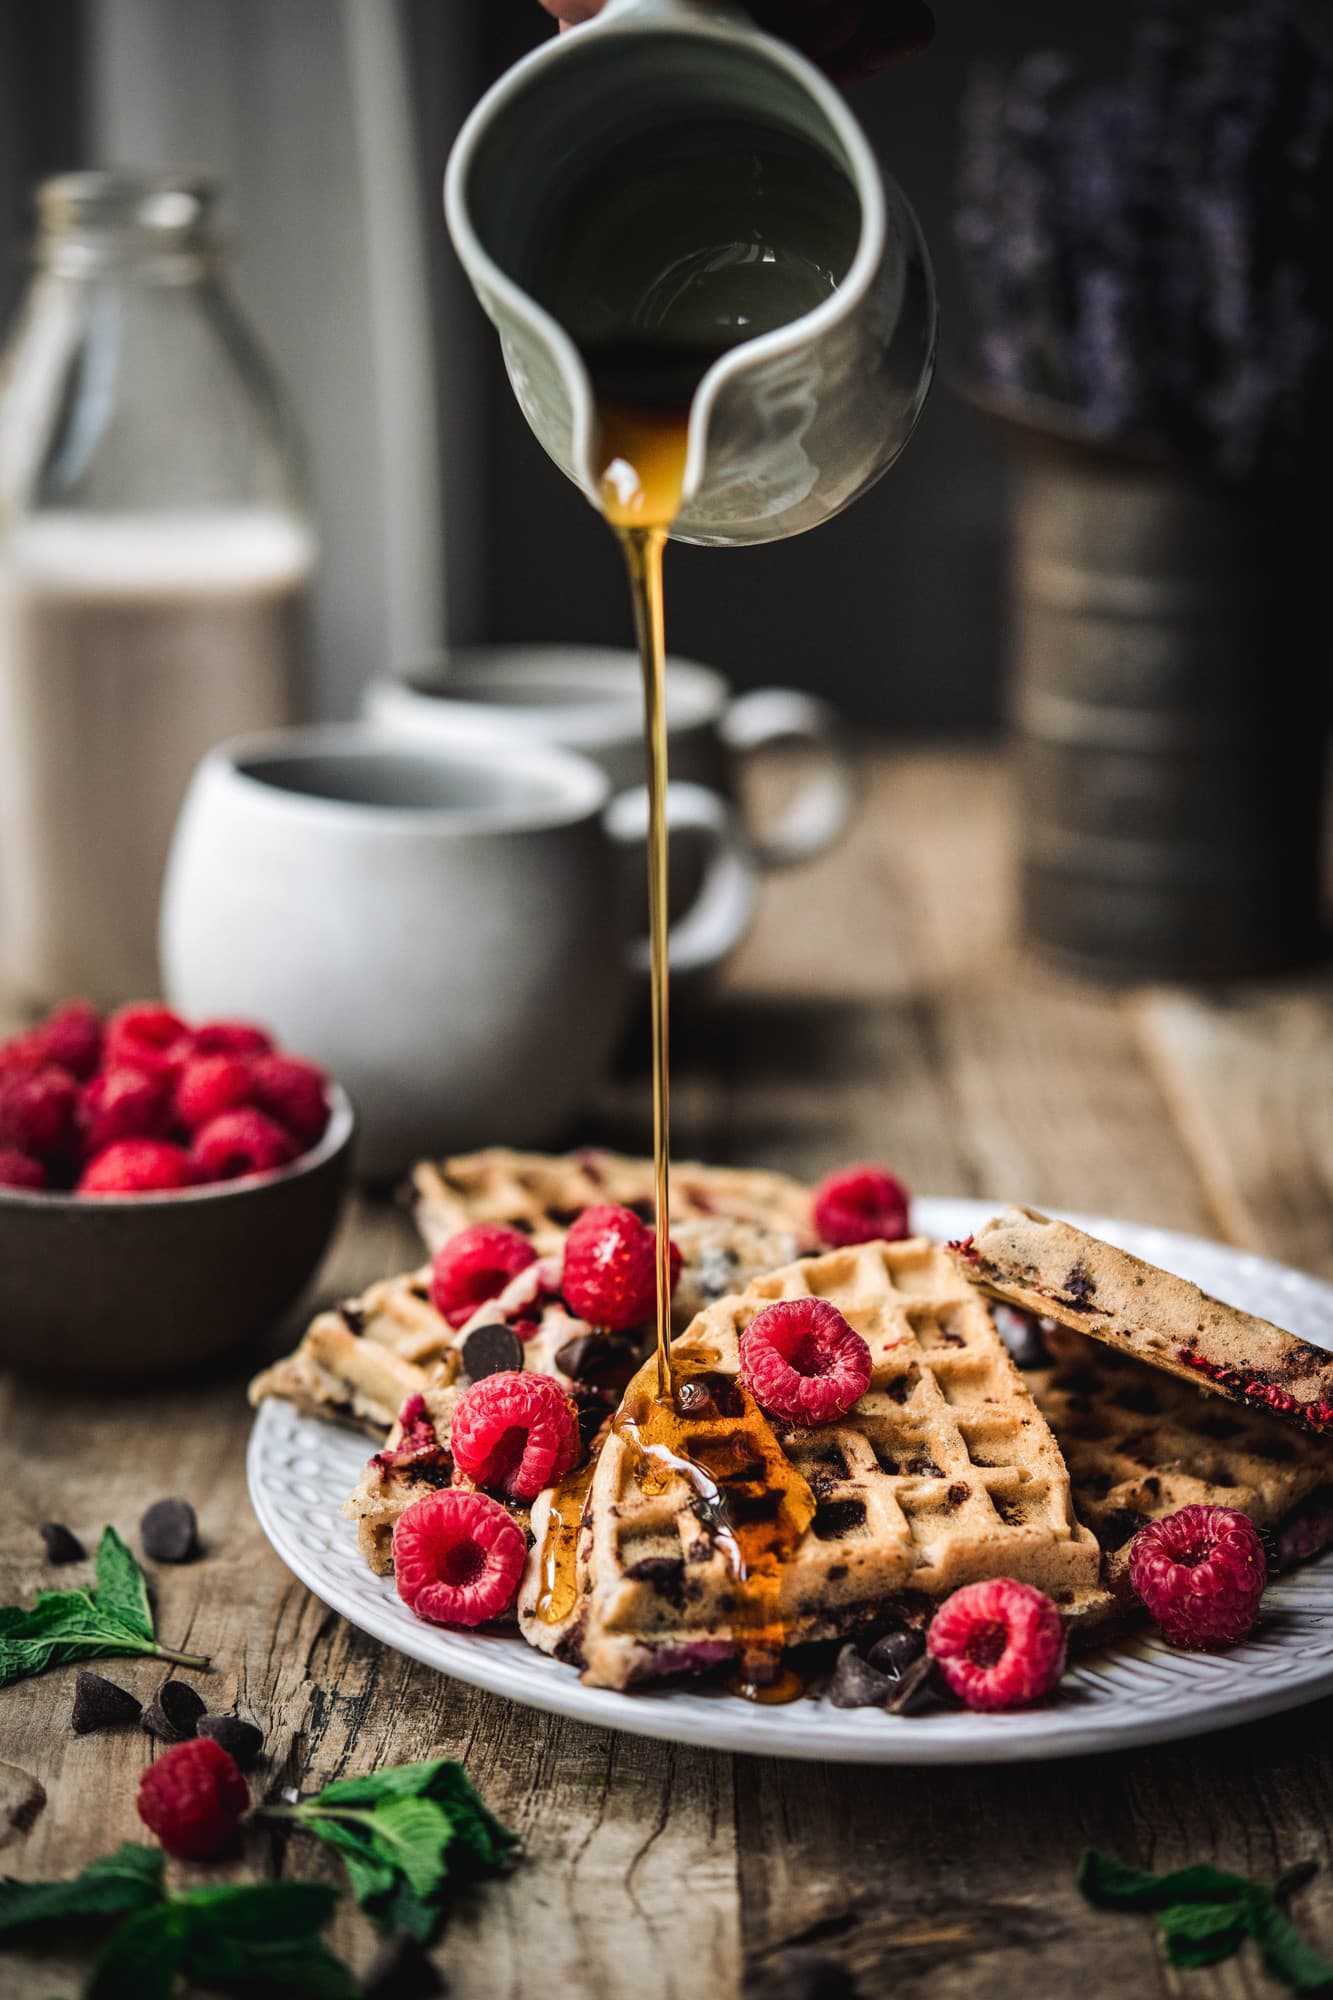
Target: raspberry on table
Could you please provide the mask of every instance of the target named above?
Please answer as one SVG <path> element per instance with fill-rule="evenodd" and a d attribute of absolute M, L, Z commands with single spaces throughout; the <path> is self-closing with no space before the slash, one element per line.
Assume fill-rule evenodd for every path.
<path fill-rule="evenodd" d="M 775 1302 L 758 1313 L 740 1338 L 740 1376 L 762 1409 L 799 1425 L 816 1426 L 831 1423 L 847 1413 L 870 1385 L 871 1357 L 867 1344 L 833 1305 L 814 1297 Z"/>
<path fill-rule="evenodd" d="M 188 1860 L 211 1860 L 234 1852 L 239 1843 L 240 1823 L 250 1805 L 249 1789 L 236 1761 L 211 1737 L 199 1736 L 178 1744 L 157 1758 L 143 1775 L 136 1799 L 138 1815 L 170 1854 Z"/>
<path fill-rule="evenodd" d="M 437 1311 L 454 1327 L 462 1327 L 480 1306 L 501 1293 L 510 1280 L 537 1260 L 532 1243 L 516 1229 L 500 1224 L 474 1224 L 454 1234 L 436 1254 L 432 1264 L 431 1297 Z"/>
<path fill-rule="evenodd" d="M 594 1327 L 623 1332 L 642 1324 L 655 1315 L 657 1286 L 656 1235 L 631 1209 L 613 1204 L 597 1204 L 583 1211 L 571 1226 L 565 1244 L 561 1292 L 571 1311 Z M 679 1276 L 682 1256 L 674 1242 L 670 1246 L 670 1279 L 673 1293 Z"/>
<path fill-rule="evenodd" d="M 209 1121 L 194 1134 L 188 1158 L 196 1178 L 204 1182 L 224 1181 L 281 1169 L 297 1157 L 298 1147 L 290 1134 L 263 1113 L 247 1106 L 223 1112 Z"/>
<path fill-rule="evenodd" d="M 194 1056 L 219 1055 L 254 1057 L 270 1054 L 274 1046 L 272 1038 L 266 1031 L 251 1022 L 216 1020 L 203 1023 L 192 1032 L 191 1051 Z"/>
<path fill-rule="evenodd" d="M 531 1499 L 570 1471 L 580 1455 L 581 1443 L 576 1407 L 551 1376 L 530 1371 L 512 1370 L 489 1374 L 464 1392 L 453 1411 L 449 1444 L 457 1467 L 481 1486 L 500 1489 L 515 1498 Z"/>
<path fill-rule="evenodd" d="M 1055 1604 L 1044 1592 L 1012 1578 L 999 1578 L 967 1585 L 954 1592 L 937 1611 L 927 1634 L 927 1647 L 952 1691 L 971 1709 L 1001 1710 L 1036 1702 L 1054 1689 L 1063 1673 L 1066 1649 L 1064 1626 Z"/>
<path fill-rule="evenodd" d="M 103 1034 L 101 1017 L 96 1008 L 87 1000 L 70 1000 L 54 1010 L 33 1033 L 33 1039 L 49 1061 L 81 1080 L 91 1077 L 97 1069 L 101 1058 Z"/>
<path fill-rule="evenodd" d="M 191 1055 L 181 1070 L 175 1084 L 174 1109 L 179 1125 L 192 1134 L 220 1113 L 256 1103 L 251 1063 L 246 1057 L 225 1053 Z"/>
<path fill-rule="evenodd" d="M 1251 1520 L 1239 1510 L 1217 1506 L 1191 1505 L 1141 1528 L 1130 1545 L 1129 1582 L 1168 1641 L 1183 1648 L 1203 1648 L 1237 1642 L 1253 1628 L 1267 1581 L 1267 1559 L 1262 1539 Z"/>
<path fill-rule="evenodd" d="M 109 1019 L 104 1035 L 103 1058 L 106 1067 L 125 1066 L 157 1071 L 178 1069 L 191 1051 L 191 1035 L 186 1023 L 166 1006 L 153 1002 L 136 1002 L 119 1008 Z"/>
<path fill-rule="evenodd" d="M 323 1135 L 329 1119 L 328 1077 L 320 1067 L 303 1059 L 277 1054 L 265 1054 L 255 1057 L 250 1065 L 252 1100 L 294 1136 L 303 1150 L 313 1146 Z"/>
<path fill-rule="evenodd" d="M 870 1163 L 839 1170 L 820 1182 L 812 1197 L 812 1212 L 815 1229 L 822 1242 L 836 1249 L 876 1240 L 897 1241 L 910 1235 L 910 1196 L 903 1182 L 886 1170 Z"/>
<path fill-rule="evenodd" d="M 394 1527 L 393 1548 L 396 1584 L 400 1597 L 420 1619 L 441 1625 L 476 1626 L 503 1615 L 515 1600 L 526 1557 L 526 1538 L 521 1528 L 500 1503 L 481 1493 L 452 1488 L 432 1493 L 408 1505 Z"/>
<path fill-rule="evenodd" d="M 50 1065 L 0 1078 L 0 1145 L 46 1161 L 68 1150 L 74 1140 L 79 1089 L 73 1077 L 64 1070 Z"/>
<path fill-rule="evenodd" d="M 0 1187 L 30 1191 L 39 1191 L 48 1187 L 48 1176 L 45 1168 L 40 1161 L 18 1150 L 11 1148 L 0 1148 Z"/>
<path fill-rule="evenodd" d="M 171 1107 L 171 1080 L 168 1074 L 121 1067 L 104 1069 L 84 1084 L 80 1093 L 78 1112 L 85 1156 L 95 1156 L 117 1140 L 132 1138 L 157 1138 L 165 1136 Z"/>
<path fill-rule="evenodd" d="M 77 1184 L 77 1193 L 91 1195 L 141 1194 L 175 1191 L 192 1187 L 197 1178 L 183 1149 L 167 1141 L 149 1138 L 128 1138 L 113 1142 L 93 1158 L 85 1168 Z"/>

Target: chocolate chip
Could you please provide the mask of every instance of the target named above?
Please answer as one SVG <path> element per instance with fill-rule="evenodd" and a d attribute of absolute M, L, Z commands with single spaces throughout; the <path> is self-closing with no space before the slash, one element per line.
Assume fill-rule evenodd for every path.
<path fill-rule="evenodd" d="M 746 2000 L 798 2000 L 859 2000 L 858 1989 L 849 1970 L 824 1952 L 802 1947 L 789 1950 L 766 1962 L 745 1985 Z"/>
<path fill-rule="evenodd" d="M 242 1771 L 249 1771 L 258 1759 L 263 1743 L 263 1732 L 254 1724 L 233 1714 L 209 1712 L 199 1716 L 195 1734 L 212 1738 L 233 1758 Z"/>
<path fill-rule="evenodd" d="M 935 1704 L 939 1698 L 938 1685 L 935 1678 L 933 1661 L 927 1653 L 903 1669 L 886 1705 L 888 1712 L 895 1715 L 909 1715 L 921 1712 Z"/>
<path fill-rule="evenodd" d="M 140 1522 L 140 1539 L 145 1555 L 155 1562 L 180 1563 L 191 1560 L 198 1552 L 197 1523 L 193 1508 L 183 1500 L 170 1498 L 158 1501 L 148 1508 Z"/>
<path fill-rule="evenodd" d="M 944 1475 L 942 1470 L 928 1454 L 923 1453 L 908 1461 L 906 1469 L 909 1474 L 921 1477 L 942 1478 Z"/>
<path fill-rule="evenodd" d="M 618 1390 L 623 1389 L 636 1371 L 639 1357 L 636 1343 L 623 1335 L 597 1332 L 575 1337 L 562 1345 L 555 1355 L 556 1365 L 564 1375 L 584 1386 Z"/>
<path fill-rule="evenodd" d="M 141 1716 L 142 1727 L 149 1733 L 169 1742 L 178 1742 L 194 1736 L 200 1719 L 205 1712 L 206 1704 L 196 1691 L 186 1683 L 170 1679 L 163 1683 Z"/>
<path fill-rule="evenodd" d="M 446 1991 L 445 1980 L 417 1941 L 407 1933 L 398 1933 L 383 1944 L 370 1963 L 360 1989 L 364 2000 L 430 2000 Z"/>
<path fill-rule="evenodd" d="M 473 1383 L 496 1373 L 521 1370 L 524 1362 L 523 1345 L 510 1326 L 495 1321 L 476 1328 L 468 1334 L 462 1348 L 462 1368 Z"/>
<path fill-rule="evenodd" d="M 76 1679 L 70 1726 L 76 1734 L 92 1733 L 106 1728 L 134 1723 L 140 1718 L 141 1705 L 133 1695 L 113 1682 L 96 1673 L 80 1671 Z"/>
<path fill-rule="evenodd" d="M 894 1684 L 889 1677 L 873 1668 L 860 1654 L 853 1644 L 842 1646 L 828 1691 L 829 1700 L 834 1706 L 845 1709 L 884 1705 L 893 1692 Z"/>
<path fill-rule="evenodd" d="M 921 1656 L 925 1649 L 925 1640 L 922 1632 L 906 1627 L 882 1635 L 867 1651 L 867 1659 L 874 1668 L 896 1681 L 900 1679 L 907 1668 Z"/>
<path fill-rule="evenodd" d="M 86 1556 L 86 1549 L 77 1537 L 63 1524 L 49 1522 L 41 1524 L 38 1531 L 45 1545 L 47 1560 L 52 1564 L 64 1564 L 84 1560 Z"/>

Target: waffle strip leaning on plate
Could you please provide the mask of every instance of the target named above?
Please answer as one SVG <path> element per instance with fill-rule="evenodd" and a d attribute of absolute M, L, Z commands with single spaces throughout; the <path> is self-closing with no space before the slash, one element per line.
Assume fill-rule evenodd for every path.
<path fill-rule="evenodd" d="M 1073 1329 L 1243 1405 L 1265 1409 L 1310 1433 L 1333 1436 L 1333 1354 L 1286 1332 L 1267 1321 L 1212 1299 L 1196 1286 L 1069 1225 L 1023 1207 L 1011 1207 L 951 1250 L 970 1279 L 995 1297 Z"/>
<path fill-rule="evenodd" d="M 500 1221 L 523 1230 L 539 1253 L 537 1264 L 519 1274 L 484 1317 L 523 1323 L 526 1365 L 559 1374 L 555 1353 L 581 1336 L 602 1340 L 586 1323 L 552 1306 L 558 1302 L 559 1260 L 569 1223 L 591 1202 L 611 1200 L 651 1207 L 652 1163 L 588 1151 L 566 1156 L 522 1154 L 496 1148 L 417 1170 L 417 1218 L 432 1250 L 471 1223 Z M 430 1266 L 377 1282 L 362 1294 L 316 1316 L 296 1351 L 259 1374 L 249 1387 L 252 1404 L 277 1395 L 314 1417 L 354 1423 L 380 1439 L 388 1433 L 407 1397 L 425 1391 L 435 1367 L 457 1351 L 470 1326 L 455 1330 L 436 1310 L 430 1300 Z M 703 1306 L 810 1247 L 809 1191 L 782 1175 L 684 1164 L 673 1170 L 673 1238 L 684 1260 L 673 1304 L 673 1323 L 682 1330 Z M 533 1290 L 541 1291 L 541 1341 L 531 1343 L 529 1304 Z M 593 1375 L 612 1380 L 598 1365 L 596 1353 L 581 1356 Z M 620 1388 L 632 1370 L 636 1349 L 614 1383 Z M 624 1341 L 611 1341 L 605 1359 L 614 1363 Z"/>
<path fill-rule="evenodd" d="M 975 1579 L 1008 1574 L 1046 1589 L 1072 1621 L 1102 1615 L 1110 1604 L 1098 1581 L 1100 1549 L 1075 1516 L 1060 1451 L 979 1300 L 942 1251 L 920 1239 L 867 1244 L 792 1263 L 703 1311 L 672 1351 L 678 1370 L 702 1373 L 712 1415 L 698 1422 L 689 1474 L 650 1454 L 622 1426 L 612 1425 L 582 1495 L 578 1475 L 533 1503 L 534 1546 L 519 1594 L 520 1625 L 532 1644 L 578 1663 L 591 1683 L 620 1687 L 666 1672 L 694 1670 L 738 1653 L 836 1636 L 882 1616 L 904 1592 L 936 1599 Z M 872 1353 L 871 1386 L 845 1418 L 821 1428 L 770 1427 L 739 1382 L 739 1335 L 771 1301 L 809 1296 L 830 1300 L 866 1340 Z M 763 1551 L 741 1579 L 731 1530 L 745 1552 L 745 1524 L 766 1506 L 785 1514 L 792 1533 L 775 1556 Z M 652 1389 L 651 1362 L 626 1395 L 629 1409 Z"/>

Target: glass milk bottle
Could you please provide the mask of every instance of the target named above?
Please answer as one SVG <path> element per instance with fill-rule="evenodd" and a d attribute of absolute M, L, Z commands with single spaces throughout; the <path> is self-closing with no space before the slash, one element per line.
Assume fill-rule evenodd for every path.
<path fill-rule="evenodd" d="M 157 901 L 171 833 L 193 766 L 218 739 L 294 719 L 314 550 L 292 421 L 267 364 L 221 283 L 216 186 L 197 177 L 113 172 L 66 175 L 39 188 L 36 269 L 0 373 L 0 979 L 33 1000 L 80 992 L 104 1003 L 155 992 Z"/>

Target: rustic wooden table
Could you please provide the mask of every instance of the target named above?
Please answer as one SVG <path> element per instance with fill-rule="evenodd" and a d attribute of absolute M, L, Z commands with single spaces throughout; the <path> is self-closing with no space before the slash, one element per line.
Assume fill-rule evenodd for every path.
<path fill-rule="evenodd" d="M 1304 1928 L 1333 1954 L 1331 1703 L 1178 1747 L 1015 1769 L 898 1772 L 728 1758 L 608 1733 L 525 1710 L 436 1676 L 357 1634 L 292 1580 L 262 1541 L 246 1501 L 244 1367 L 206 1384 L 120 1399 L 6 1385 L 2 1602 L 17 1602 L 46 1581 L 35 1524 L 56 1517 L 90 1538 L 109 1520 L 129 1536 L 149 1499 L 179 1492 L 199 1508 L 206 1558 L 156 1575 L 162 1631 L 216 1660 L 209 1700 L 254 1714 L 267 1733 L 258 1786 L 303 1785 L 430 1753 L 460 1757 L 495 1810 L 524 1836 L 526 1861 L 511 1878 L 476 1892 L 438 1948 L 456 1999 L 718 2000 L 787 1991 L 777 1976 L 792 1948 L 818 1949 L 871 1996 L 1247 1994 L 1270 1990 L 1250 1958 L 1184 1977 L 1162 1968 L 1147 1921 L 1091 1913 L 1073 1886 L 1077 1853 L 1089 1841 L 1155 1868 L 1203 1858 L 1263 1876 L 1310 1854 L 1326 1867 L 1298 1904 Z M 881 759 L 861 826 L 836 859 L 766 887 L 762 919 L 714 1003 L 676 1027 L 675 1140 L 679 1153 L 818 1173 L 849 1158 L 883 1157 L 918 1189 L 1083 1207 L 1222 1237 L 1333 1276 L 1333 986 L 1326 980 L 1210 997 L 1076 987 L 1021 961 L 1010 944 L 1011 799 L 1003 766 L 990 756 L 956 753 Z M 73 1667 L 0 1693 L 1 1868 L 27 1877 L 65 1872 L 140 1832 L 132 1801 L 150 1741 L 136 1730 L 76 1739 L 68 1730 Z M 340 1296 L 413 1258 L 414 1234 L 391 1206 L 362 1204 L 350 1218 L 318 1289 Z M 646 1077 L 631 1065 L 578 1136 L 644 1149 Z M 0 1955 L 0 1993 L 29 1996 L 75 1991 L 78 1962 Z M 322 1850 L 260 1841 L 233 1873 L 326 1872 Z M 357 1966 L 371 1954 L 367 1927 L 349 1911 L 332 1938 Z M 145 1699 L 162 1675 L 147 1661 L 108 1669 Z M 4 1820 L 34 1794 L 46 1799 L 26 1832 Z"/>

